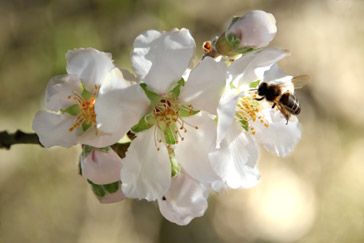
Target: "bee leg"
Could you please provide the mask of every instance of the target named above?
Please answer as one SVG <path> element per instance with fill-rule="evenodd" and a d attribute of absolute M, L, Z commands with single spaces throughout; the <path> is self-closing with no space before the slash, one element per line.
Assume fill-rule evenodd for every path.
<path fill-rule="evenodd" d="M 262 98 L 255 98 L 255 100 L 260 101 L 264 99 L 264 97 L 260 97 Z"/>
<path fill-rule="evenodd" d="M 276 105 L 276 103 L 274 103 L 271 108 L 273 109 Z"/>
<path fill-rule="evenodd" d="M 280 104 L 278 104 L 279 109 L 285 118 L 286 120 L 286 125 L 288 125 L 288 122 L 290 118 L 290 113 Z"/>

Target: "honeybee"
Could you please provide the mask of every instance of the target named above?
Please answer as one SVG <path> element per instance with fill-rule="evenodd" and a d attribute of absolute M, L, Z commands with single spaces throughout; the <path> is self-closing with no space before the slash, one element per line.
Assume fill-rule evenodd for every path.
<path fill-rule="evenodd" d="M 255 99 L 259 101 L 265 99 L 270 102 L 274 102 L 272 107 L 273 109 L 276 105 L 280 111 L 284 116 L 287 122 L 286 123 L 287 125 L 291 115 L 297 115 L 301 112 L 301 108 L 298 99 L 289 91 L 282 92 L 283 84 L 269 84 L 266 82 L 262 82 L 258 87 L 257 92 L 260 97 Z M 292 78 L 292 83 L 295 89 L 301 88 L 309 81 L 310 77 L 307 75 L 302 75 Z"/>

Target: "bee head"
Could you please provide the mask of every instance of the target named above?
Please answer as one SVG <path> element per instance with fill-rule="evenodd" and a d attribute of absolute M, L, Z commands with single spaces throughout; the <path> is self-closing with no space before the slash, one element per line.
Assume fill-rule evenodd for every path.
<path fill-rule="evenodd" d="M 258 95 L 263 96 L 265 95 L 268 89 L 268 84 L 265 82 L 263 82 L 259 85 L 258 90 Z"/>

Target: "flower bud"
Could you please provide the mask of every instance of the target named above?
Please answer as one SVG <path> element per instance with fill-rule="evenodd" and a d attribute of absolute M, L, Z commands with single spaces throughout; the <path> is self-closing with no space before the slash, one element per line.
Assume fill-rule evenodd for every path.
<path fill-rule="evenodd" d="M 237 47 L 240 48 L 252 47 L 253 48 L 261 48 L 267 46 L 272 39 L 274 38 L 277 31 L 276 21 L 273 15 L 264 11 L 260 10 L 254 10 L 249 12 L 243 16 L 234 18 L 233 19 L 228 28 L 225 36 L 228 42 L 234 41 L 239 43 Z"/>
<path fill-rule="evenodd" d="M 122 162 L 120 157 L 111 149 L 107 151 L 103 151 L 98 149 L 93 149 L 84 157 L 81 156 L 80 164 L 81 164 L 82 175 L 97 184 L 105 184 L 112 183 L 116 181 L 120 180 L 120 171 L 122 167 Z"/>

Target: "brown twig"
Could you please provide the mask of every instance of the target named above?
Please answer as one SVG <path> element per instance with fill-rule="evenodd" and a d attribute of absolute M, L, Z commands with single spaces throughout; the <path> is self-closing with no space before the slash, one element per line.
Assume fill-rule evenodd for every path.
<path fill-rule="evenodd" d="M 0 149 L 10 149 L 11 146 L 15 144 L 34 144 L 39 145 L 43 147 L 43 146 L 40 142 L 38 137 L 37 134 L 33 133 L 25 133 L 20 130 L 18 130 L 14 133 L 9 133 L 5 131 L 0 132 Z"/>

